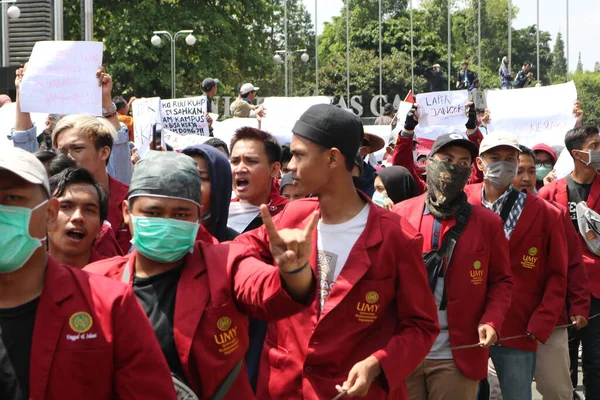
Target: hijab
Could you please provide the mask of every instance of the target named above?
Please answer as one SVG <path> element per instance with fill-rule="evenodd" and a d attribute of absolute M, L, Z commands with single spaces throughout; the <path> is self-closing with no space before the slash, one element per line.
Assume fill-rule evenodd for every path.
<path fill-rule="evenodd" d="M 414 179 L 406 168 L 399 166 L 393 166 L 387 167 L 377 172 L 377 174 L 381 179 L 387 192 L 389 198 L 396 204 L 419 195 L 416 184 Z"/>

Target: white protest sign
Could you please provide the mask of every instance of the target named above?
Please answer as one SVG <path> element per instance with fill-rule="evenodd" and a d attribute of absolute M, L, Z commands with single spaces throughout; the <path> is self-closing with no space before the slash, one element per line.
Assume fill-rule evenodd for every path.
<path fill-rule="evenodd" d="M 416 101 L 419 105 L 419 123 L 415 130 L 418 139 L 427 139 L 433 141 L 439 136 L 443 134 L 454 133 L 464 134 L 466 130 L 465 125 L 467 121 L 467 117 L 465 113 L 465 105 L 468 101 L 469 95 L 467 90 L 459 91 L 434 92 L 416 95 Z"/>
<path fill-rule="evenodd" d="M 133 117 L 135 122 L 134 127 L 134 140 L 139 156 L 142 157 L 149 149 L 150 142 L 152 141 L 153 130 L 153 126 L 158 123 L 161 123 L 161 100 L 157 97 L 152 98 L 144 98 L 135 100 L 133 104 Z"/>
<path fill-rule="evenodd" d="M 269 97 L 264 99 L 263 105 L 267 114 L 262 120 L 262 130 L 270 133 L 282 144 L 291 142 L 293 126 L 302 114 L 310 107 L 317 104 L 330 104 L 330 98 L 325 96 L 315 96 L 311 97 Z"/>
<path fill-rule="evenodd" d="M 15 125 L 16 115 L 16 103 L 9 103 L 0 108 L 0 149 L 6 146 L 13 147 L 13 143 L 9 136 Z M 30 116 L 32 121 L 37 129 L 37 135 L 41 134 L 45 127 L 46 120 L 48 115 L 47 113 L 32 113 Z"/>
<path fill-rule="evenodd" d="M 42 41 L 35 44 L 22 82 L 20 86 L 20 99 L 22 112 L 43 112 L 61 114 L 84 114 L 102 115 L 102 92 L 96 77 L 96 71 L 102 64 L 102 56 L 103 44 L 99 42 Z"/>
<path fill-rule="evenodd" d="M 182 136 L 189 135 L 209 136 L 209 126 L 206 118 L 207 108 L 207 101 L 206 96 L 195 97 L 176 99 L 162 100 L 161 105 L 161 113 L 163 128 L 168 131 Z"/>
<path fill-rule="evenodd" d="M 165 142 L 175 150 L 178 151 L 185 149 L 185 148 L 193 145 L 202 144 L 206 141 L 211 138 L 210 136 L 190 135 L 181 135 L 165 130 L 164 133 L 164 138 Z"/>
<path fill-rule="evenodd" d="M 395 139 L 397 138 L 404 126 L 404 123 L 406 119 L 406 116 L 412 107 L 413 103 L 402 101 L 399 105 L 398 110 L 391 124 L 391 136 Z"/>
<path fill-rule="evenodd" d="M 566 148 L 560 153 L 560 154 L 558 159 L 554 167 L 557 179 L 560 179 L 565 177 L 574 170 L 574 161 Z"/>
<path fill-rule="evenodd" d="M 488 131 L 506 131 L 515 135 L 520 143 L 529 147 L 539 143 L 544 143 L 550 145 L 564 145 L 564 137 L 567 131 L 573 128 L 575 123 L 575 118 L 572 113 L 574 104 L 577 98 L 577 93 L 573 81 L 564 84 L 541 87 L 528 88 L 515 90 L 499 90 L 487 91 L 487 105 L 493 117 Z"/>

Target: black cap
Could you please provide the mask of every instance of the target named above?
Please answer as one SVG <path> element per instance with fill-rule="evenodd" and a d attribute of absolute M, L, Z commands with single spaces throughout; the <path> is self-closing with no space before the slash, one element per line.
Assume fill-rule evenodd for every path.
<path fill-rule="evenodd" d="M 307 111 L 305 111 L 296 123 L 292 131 L 295 134 L 309 140 L 326 148 L 337 148 L 347 158 L 354 158 L 357 153 L 364 135 L 364 131 L 362 123 L 356 115 L 333 105 L 327 104 L 319 104 L 311 106 Z"/>
<path fill-rule="evenodd" d="M 386 103 L 384 106 L 383 110 L 384 114 L 388 114 L 394 111 L 394 108 L 392 104 L 390 103 Z"/>
<path fill-rule="evenodd" d="M 203 90 L 206 91 L 206 92 L 210 90 L 219 83 L 219 79 L 207 78 L 202 82 Z"/>
<path fill-rule="evenodd" d="M 430 152 L 430 156 L 432 156 L 441 150 L 442 148 L 450 146 L 457 146 L 462 147 L 468 150 L 471 154 L 472 160 L 474 160 L 479 154 L 479 150 L 477 145 L 465 138 L 461 135 L 456 133 L 452 133 L 439 136 L 434 143 Z"/>

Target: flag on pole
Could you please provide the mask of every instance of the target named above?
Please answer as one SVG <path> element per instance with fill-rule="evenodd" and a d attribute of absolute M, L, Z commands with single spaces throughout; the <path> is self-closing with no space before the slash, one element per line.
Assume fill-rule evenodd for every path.
<path fill-rule="evenodd" d="M 415 103 L 415 97 L 413 96 L 412 89 L 411 92 L 410 90 L 404 100 L 406 102 L 411 103 Z"/>

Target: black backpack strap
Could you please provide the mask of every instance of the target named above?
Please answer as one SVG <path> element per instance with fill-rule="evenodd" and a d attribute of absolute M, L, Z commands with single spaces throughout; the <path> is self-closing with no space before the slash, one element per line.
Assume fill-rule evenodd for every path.
<path fill-rule="evenodd" d="M 506 222 L 511 211 L 520 194 L 521 193 L 517 190 L 511 187 L 511 192 L 509 193 L 507 198 L 503 206 L 500 215 L 504 225 Z"/>
<path fill-rule="evenodd" d="M 237 378 L 239 374 L 243 364 L 244 358 L 242 358 L 234 367 L 228 374 L 215 391 L 209 400 L 222 400 L 226 395 Z"/>
<path fill-rule="evenodd" d="M 577 204 L 578 204 L 582 201 L 583 201 L 580 196 L 575 183 L 570 173 L 566 178 L 567 183 L 568 195 L 571 200 Z"/>

